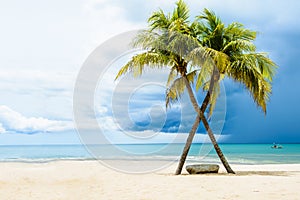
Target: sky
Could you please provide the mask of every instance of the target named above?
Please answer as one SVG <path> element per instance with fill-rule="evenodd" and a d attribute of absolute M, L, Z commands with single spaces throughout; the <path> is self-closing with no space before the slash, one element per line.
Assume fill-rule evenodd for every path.
<path fill-rule="evenodd" d="M 147 28 L 147 19 L 152 13 L 160 8 L 167 12 L 173 11 L 175 1 L 171 0 L 162 1 L 156 0 L 147 1 L 131 0 L 127 1 L 117 0 L 90 0 L 40 1 L 36 0 L 20 1 L 15 0 L 7 1 L 1 0 L 0 13 L 0 127 L 0 145 L 37 144 L 79 144 L 85 136 L 77 132 L 73 112 L 73 96 L 78 75 L 83 66 L 98 46 L 128 31 Z M 239 143 L 279 143 L 300 142 L 300 125 L 298 121 L 300 114 L 298 103 L 300 98 L 300 87 L 298 83 L 299 72 L 300 39 L 299 12 L 300 2 L 296 0 L 279 1 L 263 0 L 244 1 L 232 0 L 219 1 L 215 0 L 192 1 L 186 0 L 191 12 L 191 17 L 199 15 L 205 7 L 213 10 L 227 24 L 235 21 L 243 23 L 245 27 L 259 31 L 256 43 L 258 51 L 268 52 L 270 57 L 279 67 L 273 83 L 273 89 L 266 115 L 257 107 L 243 86 L 229 80 L 224 81 L 223 90 L 216 112 L 211 121 L 214 130 L 219 136 L 220 142 Z M 166 111 L 164 107 L 165 81 L 166 72 L 151 72 L 147 75 L 135 80 L 126 77 L 118 82 L 113 81 L 117 71 L 132 55 L 130 53 L 113 61 L 109 69 L 98 83 L 95 92 L 95 102 L 93 117 L 97 118 L 99 128 L 95 128 L 86 123 L 87 133 L 92 129 L 102 129 L 104 134 L 110 141 L 118 143 L 137 142 L 183 142 L 196 116 L 193 112 L 186 97 Z M 201 142 L 207 139 L 203 134 L 203 127 L 199 128 L 196 141 Z M 203 95 L 200 91 L 197 95 L 200 100 Z"/>

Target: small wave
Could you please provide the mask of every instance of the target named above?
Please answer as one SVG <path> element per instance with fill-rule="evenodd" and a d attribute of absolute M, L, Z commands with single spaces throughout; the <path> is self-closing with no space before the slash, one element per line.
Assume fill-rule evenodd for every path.
<path fill-rule="evenodd" d="M 11 162 L 28 163 L 45 163 L 59 161 L 82 161 L 91 160 L 95 160 L 95 158 L 84 158 L 86 157 L 78 158 L 70 158 L 66 157 L 68 158 L 12 158 L 0 159 L 0 162 Z"/>

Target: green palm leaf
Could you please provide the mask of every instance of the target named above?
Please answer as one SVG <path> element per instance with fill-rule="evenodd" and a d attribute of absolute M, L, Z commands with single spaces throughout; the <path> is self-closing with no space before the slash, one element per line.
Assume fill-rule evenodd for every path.
<path fill-rule="evenodd" d="M 184 92 L 186 87 L 184 80 L 184 77 L 180 76 L 182 77 L 177 78 L 172 84 L 166 91 L 166 107 L 168 107 L 170 103 L 173 103 L 178 101 L 178 100 Z M 188 80 L 191 84 L 193 83 L 195 78 L 197 74 L 197 70 L 194 70 L 186 75 L 186 76 Z"/>
<path fill-rule="evenodd" d="M 167 66 L 173 62 L 168 59 L 168 57 L 162 54 L 154 52 L 146 52 L 137 55 L 133 57 L 132 58 L 127 64 L 120 69 L 115 79 L 119 78 L 123 75 L 129 72 L 133 74 L 134 77 L 138 77 L 138 76 L 142 75 L 143 71 L 145 67 L 156 68 L 161 68 Z"/>

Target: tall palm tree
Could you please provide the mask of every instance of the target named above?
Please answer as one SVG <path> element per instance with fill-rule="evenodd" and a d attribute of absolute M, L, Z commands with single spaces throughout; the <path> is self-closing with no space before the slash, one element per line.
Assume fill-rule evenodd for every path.
<path fill-rule="evenodd" d="M 256 37 L 256 32 L 244 28 L 242 24 L 238 23 L 233 23 L 225 26 L 221 19 L 212 12 L 204 8 L 204 13 L 197 17 L 195 28 L 195 35 L 202 47 L 195 48 L 191 54 L 191 60 L 196 59 L 196 60 L 204 54 L 209 54 L 213 61 L 214 65 L 210 65 L 212 73 L 211 78 L 209 82 L 204 82 L 202 76 L 198 76 L 196 87 L 198 89 L 202 87 L 208 89 L 206 97 L 209 99 L 202 104 L 201 108 L 193 106 L 200 117 L 201 115 L 201 109 L 206 103 L 210 104 L 210 110 L 209 115 L 211 115 L 213 111 L 219 91 L 219 83 L 224 77 L 228 77 L 244 85 L 251 95 L 258 106 L 262 108 L 263 111 L 266 115 L 266 107 L 271 91 L 271 83 L 276 69 L 276 65 L 272 60 L 268 58 L 266 53 L 260 53 L 256 52 L 256 47 L 253 43 Z M 226 167 L 227 163 L 210 130 L 205 119 L 201 118 L 208 132 L 208 134 L 214 146 L 216 151 L 225 167 L 229 173 L 234 173 L 229 166 Z M 187 154 L 190 147 L 191 143 L 187 142 L 182 155 L 176 174 L 180 174 Z M 194 134 L 189 134 L 188 142 L 193 140 Z M 206 69 L 203 71 L 210 71 Z"/>
<path fill-rule="evenodd" d="M 177 100 L 186 88 L 193 106 L 195 110 L 198 114 L 190 132 L 176 172 L 176 174 L 180 174 L 194 136 L 201 120 L 202 120 L 205 127 L 217 153 L 226 169 L 230 173 L 234 173 L 218 145 L 204 113 L 209 106 L 211 116 L 218 94 L 219 81 L 226 75 L 245 84 L 256 101 L 261 106 L 270 92 L 270 85 L 267 84 L 272 77 L 271 70 L 266 72 L 261 69 L 257 73 L 253 73 L 253 68 L 249 69 L 245 66 L 251 63 L 246 55 L 243 57 L 245 50 L 254 50 L 245 48 L 242 44 L 250 46 L 247 42 L 251 40 L 253 32 L 243 29 L 242 25 L 236 24 L 230 25 L 226 29 L 219 19 L 212 13 L 205 9 L 205 15 L 199 17 L 192 23 L 188 22 L 189 16 L 189 12 L 188 8 L 184 2 L 180 0 L 175 4 L 177 5 L 172 14 L 167 15 L 161 10 L 154 12 L 148 21 L 150 25 L 150 29 L 139 34 L 133 43 L 133 46 L 140 47 L 147 51 L 133 57 L 119 72 L 116 78 L 128 72 L 132 72 L 134 76 L 142 75 L 144 67 L 151 67 L 160 68 L 170 66 L 170 72 L 167 84 L 168 88 L 166 96 L 166 105 Z M 197 79 L 196 85 L 198 89 L 203 88 L 208 91 L 200 108 L 190 85 Z M 224 49 L 229 51 L 223 52 L 216 48 L 215 48 L 225 37 L 227 44 Z M 274 64 L 270 61 L 269 65 L 263 64 L 263 68 L 269 69 Z M 200 21 L 204 19 L 208 21 L 206 24 Z M 226 32 L 226 36 L 216 37 Z M 263 54 L 259 54 L 261 58 L 265 58 Z M 210 81 L 205 82 L 209 76 Z M 259 81 L 253 84 L 252 81 Z M 258 56 L 253 53 L 253 57 Z M 252 62 L 256 62 L 254 57 Z M 248 78 L 248 74 L 253 76 Z"/>
<path fill-rule="evenodd" d="M 135 39 L 133 43 L 133 47 L 140 47 L 147 51 L 133 57 L 119 72 L 116 78 L 128 72 L 132 72 L 134 76 L 138 76 L 142 74 L 144 67 L 157 67 L 159 68 L 169 66 L 171 70 L 168 80 L 167 86 L 171 88 L 167 91 L 166 106 L 171 101 L 177 100 L 186 88 L 190 97 L 192 103 L 198 114 L 198 115 L 189 134 L 193 136 L 197 130 L 201 119 L 204 123 L 205 127 L 212 137 L 210 137 L 213 143 L 217 143 L 207 121 L 203 113 L 204 113 L 209 104 L 210 96 L 208 92 L 200 110 L 198 110 L 198 104 L 190 84 L 193 83 L 194 79 L 197 74 L 198 70 L 189 70 L 188 65 L 210 66 L 212 63 L 209 62 L 209 52 L 200 56 L 196 60 L 192 55 L 188 55 L 194 51 L 191 50 L 198 49 L 197 54 L 199 54 L 200 44 L 196 37 L 197 28 L 196 23 L 189 23 L 189 9 L 183 1 L 179 0 L 172 14 L 167 15 L 161 10 L 154 12 L 148 21 L 150 25 L 150 30 L 141 32 Z M 214 145 L 227 171 L 233 173 L 228 163 L 222 153 L 218 145 Z M 198 80 L 205 80 L 205 78 L 209 73 L 206 68 L 202 67 L 200 71 Z M 188 150 L 192 141 L 192 140 L 187 140 L 188 146 Z M 179 75 L 178 79 L 174 80 Z M 185 159 L 184 157 L 183 164 Z"/>

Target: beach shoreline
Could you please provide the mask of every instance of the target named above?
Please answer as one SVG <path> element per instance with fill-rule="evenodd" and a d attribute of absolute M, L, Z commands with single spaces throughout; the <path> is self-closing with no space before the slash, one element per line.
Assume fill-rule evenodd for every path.
<path fill-rule="evenodd" d="M 112 169 L 105 166 L 98 161 L 92 160 L 77 160 L 75 161 L 56 161 L 41 163 L 5 162 L 0 162 L 0 196 L 4 199 L 114 199 L 200 199 L 245 199 L 297 199 L 300 194 L 298 190 L 300 187 L 300 164 L 244 165 L 232 165 L 232 167 L 237 173 L 236 175 L 226 174 L 225 169 L 220 165 L 220 174 L 196 175 L 188 175 L 185 169 L 183 169 L 183 174 L 178 176 L 174 175 L 177 163 L 173 163 L 169 166 L 158 171 L 147 173 L 135 174 L 123 173 Z M 124 163 L 124 161 L 114 161 L 118 163 Z"/>

